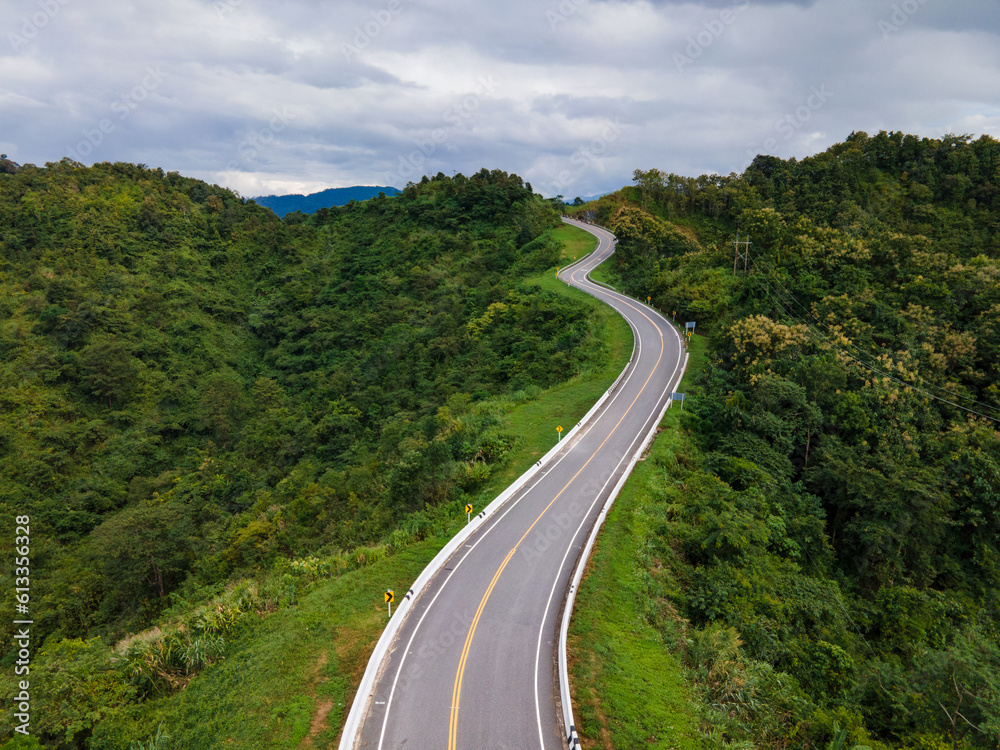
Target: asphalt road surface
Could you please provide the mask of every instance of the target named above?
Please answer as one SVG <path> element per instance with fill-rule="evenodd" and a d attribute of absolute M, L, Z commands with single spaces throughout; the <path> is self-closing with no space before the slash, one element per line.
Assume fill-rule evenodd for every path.
<path fill-rule="evenodd" d="M 651 430 L 677 383 L 683 354 L 680 334 L 662 316 L 644 305 L 588 281 L 585 275 L 613 252 L 613 236 L 605 230 L 577 224 L 599 237 L 599 248 L 584 261 L 561 271 L 560 278 L 611 305 L 631 323 L 636 341 L 631 365 L 601 409 L 575 434 L 536 476 L 476 531 L 417 596 L 380 670 L 356 746 L 368 750 L 480 750 L 555 750 L 566 747 L 556 664 L 559 620 L 571 574 L 598 513 L 632 457 Z"/>

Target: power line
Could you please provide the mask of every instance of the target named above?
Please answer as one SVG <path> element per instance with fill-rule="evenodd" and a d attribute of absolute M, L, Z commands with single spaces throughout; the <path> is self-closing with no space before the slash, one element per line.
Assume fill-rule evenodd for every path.
<path fill-rule="evenodd" d="M 749 236 L 743 243 L 739 239 L 739 234 L 737 234 L 735 245 L 734 268 L 734 275 L 736 275 L 741 260 L 743 261 L 742 269 L 745 276 L 748 272 L 749 258 L 749 249 L 750 245 Z M 744 250 L 741 254 L 740 245 L 744 246 Z"/>
<path fill-rule="evenodd" d="M 800 303 L 797 299 L 781 282 L 775 269 L 764 261 L 759 260 L 759 264 L 767 269 L 777 285 L 784 293 L 791 300 L 807 315 L 832 334 L 836 335 L 833 330 L 810 310 Z M 857 361 L 864 366 L 887 376 L 906 386 L 922 392 L 920 388 L 899 380 L 890 374 L 880 370 L 869 362 L 865 362 L 860 359 L 863 354 L 857 346 L 851 346 L 857 352 L 856 356 L 838 346 L 835 341 L 831 341 L 824 336 L 830 344 L 847 356 Z M 952 398 L 959 398 L 978 406 L 1000 414 L 1000 410 L 987 404 L 982 403 L 971 397 L 953 393 L 945 389 L 926 382 L 923 378 L 920 378 L 921 383 Z M 802 319 L 792 313 L 788 313 L 800 321 Z M 932 394 L 926 394 L 936 398 Z M 939 400 L 948 401 L 939 398 Z M 986 415 L 981 415 L 990 418 Z"/>
<path fill-rule="evenodd" d="M 834 331 L 811 310 L 797 300 L 797 299 L 781 282 L 776 270 L 764 261 L 760 261 L 757 265 L 764 267 L 777 286 L 781 289 L 785 296 L 801 310 L 806 315 L 816 321 L 817 325 L 823 327 L 832 335 L 836 335 Z M 930 387 L 952 396 L 956 395 L 944 389 L 928 384 Z M 980 403 L 975 400 L 968 397 L 958 396 L 974 403 Z M 859 357 L 862 355 L 859 348 L 852 345 Z M 984 404 L 980 404 L 987 408 L 993 408 Z M 833 341 L 830 345 L 837 346 Z M 793 313 L 792 316 L 801 319 Z"/>
<path fill-rule="evenodd" d="M 768 299 L 778 307 L 783 314 L 798 321 L 840 353 L 860 366 L 894 382 L 903 387 L 922 394 L 927 397 L 1000 424 L 1000 419 L 954 402 L 900 379 L 891 373 L 881 369 L 870 363 L 862 360 L 860 350 L 853 346 L 858 353 L 858 357 L 845 349 L 835 341 L 818 330 L 808 321 L 791 311 L 791 302 L 784 301 L 778 293 L 778 300 L 774 299 L 768 278 L 755 275 L 750 276 L 764 292 Z M 833 331 L 814 314 L 802 305 L 781 283 L 774 269 L 758 258 L 754 264 L 755 269 L 758 265 L 769 270 L 777 285 L 790 300 L 821 326 L 825 328 L 833 335 Z M 996 408 L 960 394 L 954 394 L 939 387 L 928 384 L 931 388 L 947 394 L 951 397 L 964 399 L 981 408 L 1000 413 Z M 767 286 L 761 287 L 760 282 Z"/>
<path fill-rule="evenodd" d="M 878 367 L 871 363 L 860 358 L 860 349 L 858 356 L 843 348 L 835 341 L 815 329 L 810 323 L 784 307 L 787 303 L 782 302 L 777 304 L 785 315 L 801 322 L 812 332 L 818 335 L 841 354 L 861 366 L 905 388 L 912 390 L 932 399 L 945 403 L 972 414 L 1000 423 L 1000 419 L 988 415 L 941 397 L 924 389 L 900 379 L 891 373 Z M 970 397 L 952 393 L 944 389 L 928 384 L 932 388 L 948 395 L 953 398 L 962 398 L 977 406 L 994 411 L 998 411 L 993 407 L 976 400 Z M 830 330 L 826 325 L 811 315 L 821 325 Z M 784 290 L 793 300 L 795 296 Z M 774 300 L 772 296 L 768 294 L 769 299 Z M 801 303 L 795 300 L 801 309 Z"/>

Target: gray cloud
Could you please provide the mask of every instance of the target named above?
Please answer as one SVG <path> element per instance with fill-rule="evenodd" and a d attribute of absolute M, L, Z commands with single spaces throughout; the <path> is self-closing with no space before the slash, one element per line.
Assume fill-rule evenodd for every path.
<path fill-rule="evenodd" d="M 398 186 L 425 173 L 473 172 L 484 166 L 517 172 L 547 194 L 588 195 L 630 183 L 633 169 L 655 167 L 685 174 L 740 171 L 756 153 L 803 157 L 842 140 L 853 130 L 901 130 L 931 137 L 956 132 L 999 134 L 1000 6 L 993 0 L 634 1 L 602 0 L 511 0 L 501 6 L 481 0 L 370 0 L 361 3 L 302 0 L 278 5 L 257 0 L 135 0 L 117 5 L 84 4 L 78 0 L 0 0 L 0 149 L 19 162 L 45 163 L 68 155 L 85 163 L 122 160 L 146 163 L 228 185 L 247 195 L 391 181 Z"/>

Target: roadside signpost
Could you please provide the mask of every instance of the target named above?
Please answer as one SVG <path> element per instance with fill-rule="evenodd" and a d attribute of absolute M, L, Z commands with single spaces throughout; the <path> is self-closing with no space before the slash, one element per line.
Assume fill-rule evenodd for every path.
<path fill-rule="evenodd" d="M 684 402 L 686 399 L 686 394 L 682 393 L 675 393 L 670 394 L 673 401 L 680 401 L 682 410 L 684 409 Z"/>
<path fill-rule="evenodd" d="M 473 510 L 473 505 L 471 504 L 466 504 L 465 509 L 465 510 L 467 514 L 467 524 L 471 522 L 471 513 Z"/>
<path fill-rule="evenodd" d="M 560 426 L 557 426 L 556 431 L 557 429 L 557 442 L 561 441 L 561 433 L 564 429 Z"/>
<path fill-rule="evenodd" d="M 688 322 L 685 324 L 686 332 L 686 343 L 688 343 L 693 336 L 694 331 L 696 326 L 696 322 Z"/>
<path fill-rule="evenodd" d="M 391 619 L 391 605 L 394 600 L 394 590 L 386 590 L 384 595 L 385 599 L 388 609 L 388 615 Z"/>

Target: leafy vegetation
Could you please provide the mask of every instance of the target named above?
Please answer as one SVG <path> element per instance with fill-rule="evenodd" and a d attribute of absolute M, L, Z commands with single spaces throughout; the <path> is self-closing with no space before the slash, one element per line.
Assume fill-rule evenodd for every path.
<path fill-rule="evenodd" d="M 44 168 L 18 167 L 0 176 L 3 252 L 0 268 L 0 501 L 7 516 L 31 515 L 35 673 L 46 684 L 34 693 L 37 737 L 48 747 L 188 747 L 197 736 L 232 739 L 232 716 L 247 716 L 248 706 L 233 704 L 230 719 L 198 712 L 195 694 L 233 691 L 246 675 L 232 666 L 260 664 L 262 676 L 292 654 L 301 670 L 257 693 L 273 713 L 245 746 L 312 741 L 338 729 L 340 712 L 325 704 L 335 694 L 345 704 L 380 622 L 356 586 L 386 564 L 406 583 L 441 544 L 461 504 L 491 490 L 526 444 L 505 424 L 509 414 L 564 380 L 569 414 L 611 380 L 610 316 L 595 316 L 538 273 L 562 263 L 557 214 L 518 178 L 498 171 L 428 179 L 397 196 L 278 220 L 271 212 L 214 186 L 142 166 L 103 163 L 88 169 L 67 160 Z M 302 650 L 320 637 L 299 625 L 344 610 L 346 650 L 311 677 Z M 303 595 L 316 585 L 325 592 L 305 612 Z M 321 705 L 334 716 L 312 727 Z M 292 699 L 305 684 L 311 697 Z M 13 689 L 6 669 L 3 692 Z"/>
<path fill-rule="evenodd" d="M 0 507 L 32 518 L 33 737 L 11 739 L 5 746 L 66 748 L 315 747 L 332 743 L 385 614 L 377 590 L 407 585 L 451 534 L 465 501 L 481 504 L 552 443 L 551 424 L 578 419 L 613 376 L 630 347 L 627 328 L 564 288 L 550 272 L 587 248 L 569 244 L 552 208 L 518 178 L 498 171 L 423 180 L 400 195 L 284 219 L 217 187 L 137 165 L 58 163 L 40 169 L 2 161 L 0 176 Z M 617 231 L 619 244 L 607 281 L 697 324 L 707 339 L 708 366 L 686 386 L 686 409 L 668 411 L 663 433 L 612 515 L 574 624 L 580 727 L 609 747 L 994 749 L 1000 741 L 1000 432 L 1000 145 L 995 140 L 859 134 L 801 163 L 760 156 L 742 176 L 688 178 L 637 170 L 635 185 L 576 209 Z M 733 260 L 735 235 L 752 240 L 747 267 Z M 0 692 L 14 695 L 9 646 Z"/>
<path fill-rule="evenodd" d="M 669 460 L 683 444 L 684 436 L 678 428 L 681 408 L 668 409 L 650 453 L 635 469 L 609 513 L 594 550 L 573 613 L 568 646 L 576 727 L 584 747 L 643 747 L 682 750 L 701 747 L 698 719 L 695 710 L 697 692 L 690 687 L 679 647 L 684 641 L 683 624 L 662 592 L 655 592 L 653 574 L 663 563 L 650 551 L 648 540 L 655 537 L 660 521 L 648 489 L 660 470 L 660 462 Z M 690 357 L 680 391 L 693 394 L 693 377 L 705 366 L 707 342 L 697 335 L 689 348 Z M 672 618 L 675 628 L 667 626 Z"/>
<path fill-rule="evenodd" d="M 645 621 L 659 632 L 665 648 L 686 664 L 690 682 L 698 690 L 704 742 L 708 747 L 996 748 L 1000 742 L 1000 390 L 1000 144 L 989 137 L 922 139 L 897 133 L 858 134 L 801 163 L 759 156 L 743 176 L 683 178 L 653 170 L 636 172 L 636 185 L 581 209 L 619 233 L 616 282 L 710 331 L 710 363 L 679 422 L 688 439 L 671 438 L 671 451 L 654 451 L 643 482 Z M 751 240 L 749 263 L 734 264 L 736 234 Z"/>

